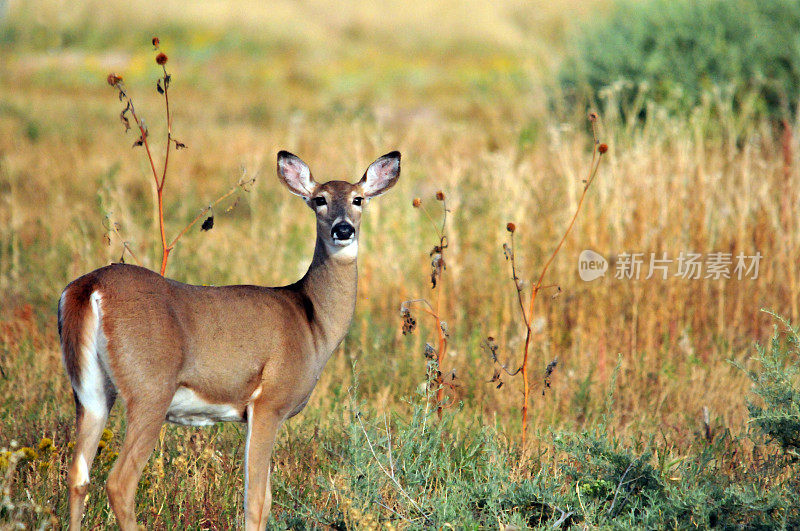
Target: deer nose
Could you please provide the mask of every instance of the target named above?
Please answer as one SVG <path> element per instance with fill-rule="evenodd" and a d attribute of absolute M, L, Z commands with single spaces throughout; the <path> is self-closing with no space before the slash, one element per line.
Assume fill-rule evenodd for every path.
<path fill-rule="evenodd" d="M 352 225 L 346 222 L 340 222 L 333 226 L 331 232 L 333 239 L 338 240 L 348 240 L 354 236 L 355 230 Z"/>

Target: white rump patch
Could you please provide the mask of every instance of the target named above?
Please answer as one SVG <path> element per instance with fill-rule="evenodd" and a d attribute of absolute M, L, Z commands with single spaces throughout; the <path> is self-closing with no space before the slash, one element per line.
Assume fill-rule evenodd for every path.
<path fill-rule="evenodd" d="M 114 384 L 110 380 L 108 364 L 107 340 L 102 330 L 102 297 L 99 291 L 94 291 L 90 297 L 91 310 L 85 322 L 85 328 L 80 348 L 81 359 L 79 382 L 73 382 L 74 389 L 83 407 L 96 417 L 105 419 L 108 414 L 108 407 L 106 399 L 106 387 Z"/>
<path fill-rule="evenodd" d="M 205 401 L 191 389 L 186 387 L 180 387 L 175 393 L 166 415 L 166 420 L 173 423 L 189 426 L 204 426 L 226 421 L 241 422 L 243 416 L 241 411 L 229 404 L 216 404 Z"/>

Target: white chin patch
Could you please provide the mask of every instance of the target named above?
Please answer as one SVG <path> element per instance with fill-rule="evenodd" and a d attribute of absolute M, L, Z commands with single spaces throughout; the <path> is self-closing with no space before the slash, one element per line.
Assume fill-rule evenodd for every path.
<path fill-rule="evenodd" d="M 347 240 L 333 240 L 333 244 L 329 246 L 328 250 L 332 256 L 338 259 L 351 259 L 356 258 L 358 251 L 358 242 L 354 237 Z"/>

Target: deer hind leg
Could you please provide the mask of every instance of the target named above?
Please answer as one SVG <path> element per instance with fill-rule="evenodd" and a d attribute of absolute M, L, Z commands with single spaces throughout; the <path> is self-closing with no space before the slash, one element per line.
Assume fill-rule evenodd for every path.
<path fill-rule="evenodd" d="M 266 528 L 272 501 L 271 492 L 271 457 L 277 432 L 283 419 L 266 408 L 263 403 L 250 403 L 247 408 L 247 434 L 245 450 L 245 527 L 246 531 L 262 530 Z"/>
<path fill-rule="evenodd" d="M 110 411 L 116 398 L 116 390 L 107 370 L 107 343 L 101 327 L 100 296 L 94 293 L 90 299 L 91 309 L 90 318 L 85 321 L 85 333 L 79 343 L 71 343 L 63 345 L 65 357 L 72 356 L 80 369 L 70 374 L 76 406 L 76 435 L 73 459 L 68 473 L 69 491 L 70 529 L 79 529 L 89 484 L 91 467 Z"/>
<path fill-rule="evenodd" d="M 76 402 L 77 420 L 76 439 L 74 449 L 73 459 L 68 472 L 69 494 L 70 529 L 76 530 L 80 528 L 85 503 L 89 484 L 89 474 L 94 459 L 97 453 L 98 445 L 108 418 L 108 410 L 104 413 L 90 410 L 83 406 L 75 393 Z"/>
<path fill-rule="evenodd" d="M 166 394 L 158 399 L 152 399 L 145 402 L 129 401 L 127 405 L 127 425 L 125 437 L 119 457 L 108 477 L 106 488 L 110 503 L 122 531 L 137 529 L 135 510 L 135 495 L 137 486 L 144 467 L 158 439 L 160 429 L 164 422 L 171 395 Z"/>

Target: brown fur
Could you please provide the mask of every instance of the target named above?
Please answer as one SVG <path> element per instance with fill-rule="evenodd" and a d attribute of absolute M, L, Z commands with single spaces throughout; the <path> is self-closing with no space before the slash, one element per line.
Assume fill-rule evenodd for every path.
<path fill-rule="evenodd" d="M 63 359 L 66 371 L 73 385 L 80 381 L 81 373 L 80 353 L 81 345 L 84 341 L 86 315 L 90 308 L 90 302 L 89 298 L 94 289 L 96 275 L 90 273 L 75 280 L 66 287 L 63 292 L 63 303 L 59 302 L 58 315 L 58 328 L 62 347 Z"/>
<path fill-rule="evenodd" d="M 177 391 L 186 387 L 210 406 L 216 405 L 226 410 L 225 419 L 235 417 L 248 423 L 248 451 L 246 455 L 246 528 L 264 529 L 271 504 L 269 464 L 276 433 L 281 424 L 305 406 L 327 361 L 346 333 L 355 308 L 357 279 L 356 254 L 341 249 L 356 250 L 361 214 L 357 199 L 383 194 L 399 177 L 399 153 L 394 152 L 378 159 L 356 185 L 339 180 L 317 185 L 302 160 L 282 151 L 277 164 L 280 178 L 295 194 L 302 195 L 317 216 L 317 236 L 313 260 L 306 275 L 293 285 L 272 288 L 247 285 L 213 287 L 189 285 L 167 279 L 143 267 L 117 264 L 104 267 L 77 279 L 66 288 L 59 318 L 65 366 L 75 389 L 82 383 L 81 347 L 84 343 L 92 293 L 98 292 L 100 321 L 106 342 L 108 367 L 101 367 L 105 384 L 113 387 L 105 402 L 109 410 L 118 391 L 127 408 L 127 430 L 120 456 L 108 477 L 107 492 L 121 529 L 135 529 L 134 496 L 138 480 Z M 75 455 L 70 470 L 70 527 L 80 526 L 86 487 L 84 466 L 91 467 L 99 436 L 108 417 L 83 410 L 76 393 L 78 425 Z M 334 234 L 333 227 L 343 221 L 352 227 L 352 241 Z"/>

